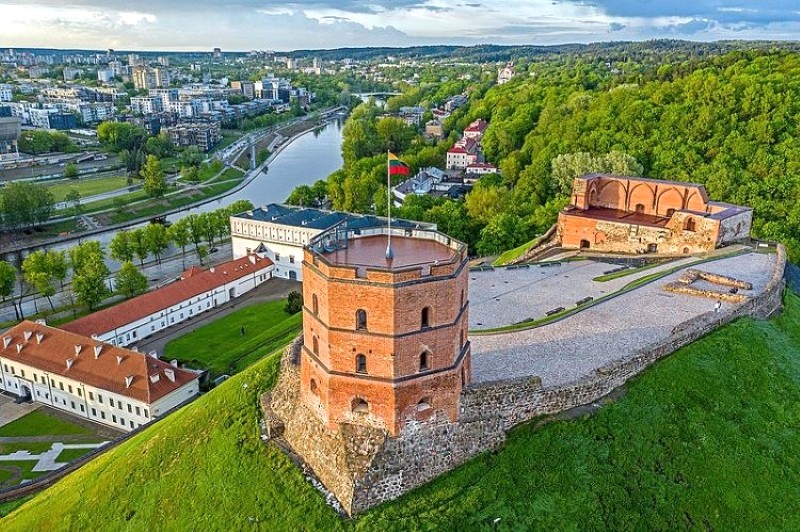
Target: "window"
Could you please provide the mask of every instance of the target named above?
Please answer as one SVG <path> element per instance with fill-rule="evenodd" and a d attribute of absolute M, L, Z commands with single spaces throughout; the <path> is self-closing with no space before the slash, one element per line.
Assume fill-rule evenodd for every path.
<path fill-rule="evenodd" d="M 141 415 L 140 407 L 138 406 L 135 407 L 136 415 L 139 416 Z"/>
<path fill-rule="evenodd" d="M 316 355 L 320 354 L 319 353 L 319 347 L 318 338 L 315 336 L 314 336 L 312 341 L 313 347 L 313 353 Z"/>
<path fill-rule="evenodd" d="M 60 383 L 59 381 L 59 386 L 60 390 L 62 390 L 63 392 L 64 388 L 63 381 L 61 381 Z"/>
<path fill-rule="evenodd" d="M 71 409 L 75 409 L 75 405 L 74 401 L 70 401 Z"/>
<path fill-rule="evenodd" d="M 25 378 L 23 377 L 25 377 L 25 371 L 23 370 L 21 370 L 21 377 Z"/>
<path fill-rule="evenodd" d="M 92 408 L 91 410 L 92 416 L 97 416 L 97 413 L 95 408 Z"/>
<path fill-rule="evenodd" d="M 277 251 L 275 254 L 275 262 L 281 261 L 280 260 L 280 255 Z"/>
<path fill-rule="evenodd" d="M 463 348 L 463 347 L 465 343 L 464 339 L 465 333 L 464 335 L 464 330 L 462 329 L 459 334 L 459 348 Z"/>
<path fill-rule="evenodd" d="M 364 399 L 360 398 L 355 398 L 352 405 L 352 412 L 360 414 L 369 414 L 369 405 Z"/>
<path fill-rule="evenodd" d="M 636 204 L 635 208 L 635 212 L 639 214 L 643 214 L 645 210 L 645 205 L 643 204 Z"/>
<path fill-rule="evenodd" d="M 367 330 L 367 312 L 363 309 L 358 309 L 356 313 L 356 329 L 363 330 Z"/>
<path fill-rule="evenodd" d="M 150 328 L 151 332 L 155 331 L 155 326 L 153 325 L 152 324 Z"/>
<path fill-rule="evenodd" d="M 81 412 L 85 412 L 85 409 L 83 404 L 79 404 L 80 410 Z"/>
<path fill-rule="evenodd" d="M 103 402 L 103 398 L 101 394 L 98 394 L 98 400 L 101 405 Z"/>
<path fill-rule="evenodd" d="M 426 307 L 422 309 L 421 316 L 421 328 L 425 328 L 430 327 L 430 317 L 431 311 L 430 307 Z"/>
<path fill-rule="evenodd" d="M 462 289 L 461 294 L 461 296 L 460 303 L 461 301 L 460 308 L 462 308 L 464 307 L 465 299 L 465 290 Z"/>
<path fill-rule="evenodd" d="M 80 398 L 81 397 L 83 396 L 82 391 L 82 389 L 78 388 L 77 390 L 77 394 Z"/>
<path fill-rule="evenodd" d="M 145 418 L 149 418 L 149 411 L 146 409 L 144 409 L 144 416 Z"/>
<path fill-rule="evenodd" d="M 318 315 L 318 298 L 316 294 L 312 294 L 312 310 L 314 315 Z"/>
<path fill-rule="evenodd" d="M 293 263 L 294 265 L 295 259 L 294 255 L 290 255 L 289 257 L 289 261 L 292 265 Z"/>
<path fill-rule="evenodd" d="M 105 420 L 106 418 L 105 412 L 101 411 L 100 413 L 101 419 Z"/>
<path fill-rule="evenodd" d="M 356 373 L 367 373 L 367 365 L 366 356 L 362 354 L 358 354 L 356 357 Z"/>
<path fill-rule="evenodd" d="M 123 427 L 125 425 L 125 421 L 123 417 L 122 419 L 120 416 L 120 423 Z"/>
<path fill-rule="evenodd" d="M 313 394 L 317 396 L 319 395 L 319 391 L 318 386 L 315 380 L 311 378 L 310 385 L 310 390 Z"/>
<path fill-rule="evenodd" d="M 675 209 L 673 208 L 669 208 L 668 210 L 667 208 L 666 215 L 667 217 L 671 217 L 674 215 L 675 211 Z"/>
<path fill-rule="evenodd" d="M 692 218 L 687 218 L 685 223 L 684 225 L 684 229 L 685 231 L 694 232 L 696 229 L 696 223 L 694 219 Z"/>
<path fill-rule="evenodd" d="M 68 390 L 71 395 L 73 393 L 73 389 L 72 385 L 68 385 Z"/>
<path fill-rule="evenodd" d="M 127 407 L 129 413 L 132 413 L 132 405 L 130 404 L 128 404 Z"/>
<path fill-rule="evenodd" d="M 129 425 L 132 430 L 134 428 L 134 424 L 132 420 L 130 422 L 129 420 Z"/>
<path fill-rule="evenodd" d="M 419 362 L 419 371 L 424 371 L 429 369 L 428 353 L 427 351 L 423 351 L 420 355 Z"/>

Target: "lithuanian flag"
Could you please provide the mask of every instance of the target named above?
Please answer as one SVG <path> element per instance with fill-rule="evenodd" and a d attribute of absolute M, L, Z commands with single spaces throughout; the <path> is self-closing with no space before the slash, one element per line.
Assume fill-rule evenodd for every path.
<path fill-rule="evenodd" d="M 398 158 L 398 157 L 390 152 L 388 152 L 388 171 L 389 175 L 408 175 L 410 170 L 409 166 Z"/>

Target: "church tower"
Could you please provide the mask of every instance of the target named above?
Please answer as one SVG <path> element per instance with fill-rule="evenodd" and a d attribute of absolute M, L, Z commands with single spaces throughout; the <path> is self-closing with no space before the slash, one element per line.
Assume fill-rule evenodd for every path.
<path fill-rule="evenodd" d="M 470 345 L 467 338 L 468 318 L 468 270 L 466 245 L 434 230 L 378 227 L 360 228 L 343 225 L 318 236 L 305 248 L 303 261 L 304 341 L 300 361 L 300 398 L 328 428 L 335 430 L 343 423 L 364 424 L 384 428 L 395 437 L 410 420 L 424 421 L 439 413 L 454 421 L 458 418 L 459 398 L 463 387 L 470 382 Z"/>

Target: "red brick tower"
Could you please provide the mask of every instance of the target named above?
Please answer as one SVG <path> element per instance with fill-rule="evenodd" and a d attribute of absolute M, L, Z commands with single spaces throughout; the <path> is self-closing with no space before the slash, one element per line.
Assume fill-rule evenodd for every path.
<path fill-rule="evenodd" d="M 303 272 L 304 318 L 304 344 L 300 362 L 301 398 L 329 428 L 336 429 L 343 422 L 383 427 L 395 437 L 409 419 L 424 420 L 441 411 L 452 420 L 457 420 L 460 392 L 470 380 L 470 345 L 467 339 L 468 315 L 466 245 L 438 232 L 425 229 L 392 229 L 393 259 L 386 259 L 388 227 L 374 227 L 365 229 L 340 228 L 323 234 L 314 239 L 304 252 Z"/>

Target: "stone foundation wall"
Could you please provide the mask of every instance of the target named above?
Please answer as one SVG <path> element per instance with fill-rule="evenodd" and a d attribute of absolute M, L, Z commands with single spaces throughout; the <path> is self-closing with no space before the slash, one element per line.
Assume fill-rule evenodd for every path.
<path fill-rule="evenodd" d="M 785 250 L 779 245 L 775 270 L 763 292 L 732 310 L 719 313 L 709 312 L 676 326 L 667 340 L 644 347 L 633 357 L 609 363 L 577 381 L 546 389 L 537 377 L 470 385 L 462 392 L 459 421 L 451 422 L 443 415 L 436 415 L 428 422 L 408 422 L 398 437 L 390 439 L 382 430 L 352 425 L 343 426 L 339 432 L 328 431 L 315 415 L 297 401 L 299 387 L 297 369 L 292 367 L 292 356 L 286 356 L 281 379 L 272 396 L 272 412 L 266 412 L 267 421 L 274 414 L 284 422 L 284 439 L 313 470 L 325 486 L 334 493 L 348 513 L 354 514 L 395 498 L 454 468 L 480 453 L 496 448 L 505 441 L 506 430 L 538 416 L 552 414 L 598 400 L 658 360 L 734 319 L 745 316 L 765 319 L 781 309 L 784 284 Z"/>

